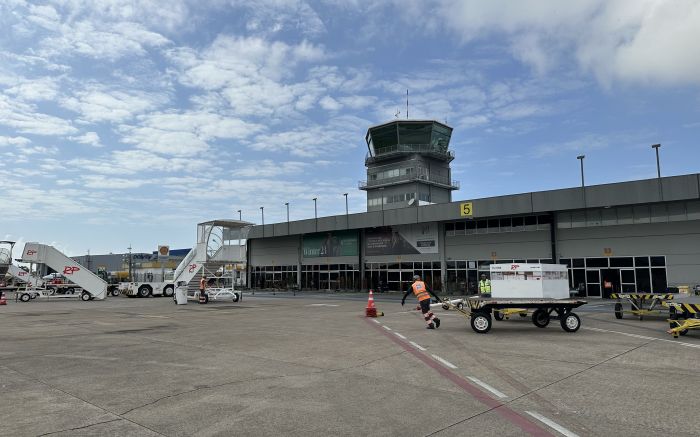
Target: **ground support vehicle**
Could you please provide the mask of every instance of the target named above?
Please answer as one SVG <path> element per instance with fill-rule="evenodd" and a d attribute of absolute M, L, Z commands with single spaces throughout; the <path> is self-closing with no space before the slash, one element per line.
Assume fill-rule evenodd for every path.
<path fill-rule="evenodd" d="M 19 300 L 26 303 L 32 299 L 40 298 L 41 299 L 48 299 L 55 298 L 53 299 L 79 298 L 84 301 L 88 301 L 95 298 L 88 292 L 77 286 L 74 291 L 62 293 L 56 293 L 56 290 L 51 288 L 25 288 L 16 290 L 15 295 L 15 300 Z"/>
<path fill-rule="evenodd" d="M 174 294 L 174 283 L 171 281 L 154 281 L 152 282 L 146 281 L 144 282 L 130 282 L 126 288 L 125 293 L 128 297 L 137 297 L 160 296 L 172 297 Z"/>
<path fill-rule="evenodd" d="M 674 298 L 674 294 L 662 293 L 611 293 L 610 298 L 619 300 L 614 307 L 614 314 L 617 319 L 622 319 L 624 313 L 632 314 L 638 317 L 641 321 L 645 315 L 661 315 L 663 311 L 655 308 L 659 305 L 663 305 L 668 301 Z M 631 305 L 631 310 L 623 310 L 622 300 L 627 300 Z"/>
<path fill-rule="evenodd" d="M 552 318 L 552 314 L 556 315 L 562 328 L 568 332 L 575 332 L 580 328 L 581 322 L 579 317 L 571 310 L 587 303 L 586 301 L 575 299 L 500 298 L 482 297 L 470 297 L 463 300 L 461 309 L 447 300 L 443 301 L 450 309 L 454 309 L 470 319 L 470 325 L 475 332 L 483 334 L 489 332 L 492 326 L 492 313 L 510 309 L 525 310 L 534 310 L 532 314 L 532 321 L 535 326 L 542 328 L 547 327 Z"/>
<path fill-rule="evenodd" d="M 91 272 L 91 271 L 65 255 L 52 246 L 33 242 L 26 243 L 22 255 L 21 261 L 30 264 L 29 271 L 33 271 L 32 264 L 45 264 L 68 279 L 73 284 L 67 284 L 66 292 L 72 286 L 74 293 L 79 286 L 83 291 L 79 294 L 75 294 L 85 301 L 95 299 L 101 300 L 106 297 L 108 289 L 108 285 L 103 279 Z M 47 293 L 43 290 L 37 289 L 37 297 L 44 297 Z M 51 284 L 52 287 L 58 287 L 59 284 Z M 24 296 L 20 293 L 21 300 Z"/>
<path fill-rule="evenodd" d="M 213 301 L 226 301 L 239 302 L 242 298 L 242 292 L 234 290 L 233 286 L 230 288 L 206 288 L 206 302 Z M 196 290 L 192 294 L 188 294 L 188 300 L 200 301 L 199 300 L 200 291 Z"/>
<path fill-rule="evenodd" d="M 676 338 L 680 335 L 683 336 L 687 334 L 689 330 L 700 329 L 700 304 L 692 303 L 667 302 L 663 304 L 669 308 L 669 318 L 670 328 L 667 332 Z"/>

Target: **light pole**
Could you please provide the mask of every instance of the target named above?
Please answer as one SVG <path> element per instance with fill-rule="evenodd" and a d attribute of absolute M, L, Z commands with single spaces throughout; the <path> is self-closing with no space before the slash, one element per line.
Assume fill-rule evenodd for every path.
<path fill-rule="evenodd" d="M 315 224 L 316 232 L 318 231 L 318 227 L 317 210 L 317 199 L 316 197 L 312 199 L 314 203 Z"/>
<path fill-rule="evenodd" d="M 584 170 L 583 161 L 585 157 L 585 155 L 581 155 L 577 156 L 577 159 L 580 160 L 581 178 L 581 184 L 583 196 L 584 209 L 585 208 L 587 203 L 586 200 L 585 182 L 584 175 Z"/>
<path fill-rule="evenodd" d="M 240 209 L 236 211 L 239 213 L 239 221 L 242 221 L 242 212 Z"/>
<path fill-rule="evenodd" d="M 129 252 L 128 255 L 128 260 L 129 282 L 132 282 L 132 249 L 131 244 L 128 248 Z"/>
<path fill-rule="evenodd" d="M 660 166 L 659 149 L 661 146 L 661 144 L 655 144 L 651 146 L 655 150 L 656 154 L 657 172 L 657 176 L 659 193 L 660 199 L 663 200 L 663 192 L 661 179 Z"/>
<path fill-rule="evenodd" d="M 287 221 L 288 235 L 290 231 L 289 216 L 289 202 L 286 202 L 285 204 L 286 208 L 287 217 Z"/>
<path fill-rule="evenodd" d="M 264 224 L 265 226 L 264 219 L 264 207 L 262 206 L 260 207 L 261 213 L 262 223 L 263 237 L 264 239 L 264 229 L 265 231 Z"/>
<path fill-rule="evenodd" d="M 348 193 L 344 193 L 346 210 L 346 228 L 350 227 L 349 226 L 348 217 Z"/>

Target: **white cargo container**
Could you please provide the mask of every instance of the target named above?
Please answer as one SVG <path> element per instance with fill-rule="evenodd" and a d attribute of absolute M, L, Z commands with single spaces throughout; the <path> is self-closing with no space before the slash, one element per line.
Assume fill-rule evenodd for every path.
<path fill-rule="evenodd" d="M 494 264 L 490 266 L 492 298 L 533 298 L 556 299 L 566 299 L 570 297 L 567 265 L 514 263 L 512 264 Z"/>

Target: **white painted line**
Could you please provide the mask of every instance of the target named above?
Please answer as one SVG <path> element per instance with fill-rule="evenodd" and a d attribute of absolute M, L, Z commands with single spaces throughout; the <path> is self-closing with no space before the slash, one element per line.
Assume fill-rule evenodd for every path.
<path fill-rule="evenodd" d="M 562 426 L 543 416 L 538 413 L 530 411 L 526 411 L 526 413 L 538 420 L 547 425 L 558 432 L 567 437 L 579 437 L 578 435 L 570 431 Z"/>
<path fill-rule="evenodd" d="M 437 361 L 452 369 L 457 369 L 457 366 L 456 366 L 448 361 L 438 356 L 433 354 L 432 357 Z"/>
<path fill-rule="evenodd" d="M 378 324 L 381 324 L 381 322 L 380 322 L 376 319 L 372 319 L 372 321 Z"/>
<path fill-rule="evenodd" d="M 468 376 L 467 377 L 467 378 L 476 384 L 487 390 L 495 395 L 500 398 L 504 398 L 508 397 L 508 396 L 498 390 L 478 379 L 474 377 Z"/>
<path fill-rule="evenodd" d="M 427 349 L 412 341 L 409 341 L 410 344 L 416 348 L 422 351 L 426 351 Z"/>
<path fill-rule="evenodd" d="M 389 331 L 392 331 L 392 329 L 385 325 L 382 325 L 383 328 Z"/>
<path fill-rule="evenodd" d="M 608 330 L 597 328 L 583 327 L 582 329 L 598 332 L 611 333 L 647 340 L 652 340 L 656 341 L 667 342 L 678 345 L 687 347 L 696 348 L 700 348 L 700 344 L 697 344 L 682 342 L 676 340 L 664 339 L 646 336 L 628 333 L 618 331 Z"/>
<path fill-rule="evenodd" d="M 310 304 L 306 306 L 315 307 L 337 307 L 340 305 L 334 304 L 328 304 L 322 303 L 319 303 L 315 304 Z"/>
<path fill-rule="evenodd" d="M 394 332 L 394 334 L 400 338 L 404 339 L 405 341 L 407 338 L 401 334 L 397 332 Z"/>
<path fill-rule="evenodd" d="M 81 355 L 63 354 L 49 354 L 43 356 L 50 357 L 61 358 L 78 359 L 93 360 L 97 360 L 114 361 L 119 359 L 117 358 L 106 357 L 88 356 Z"/>

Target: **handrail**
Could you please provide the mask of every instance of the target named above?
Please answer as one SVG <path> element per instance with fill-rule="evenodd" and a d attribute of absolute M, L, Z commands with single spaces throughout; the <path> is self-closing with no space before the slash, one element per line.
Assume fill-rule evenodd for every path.
<path fill-rule="evenodd" d="M 377 186 L 387 185 L 396 182 L 401 182 L 422 181 L 432 183 L 459 188 L 460 186 L 460 182 L 454 180 L 450 181 L 449 178 L 443 178 L 427 177 L 424 175 L 412 175 L 402 175 L 395 177 L 366 181 L 368 180 L 362 180 L 358 181 L 358 186 L 360 189 Z"/>

